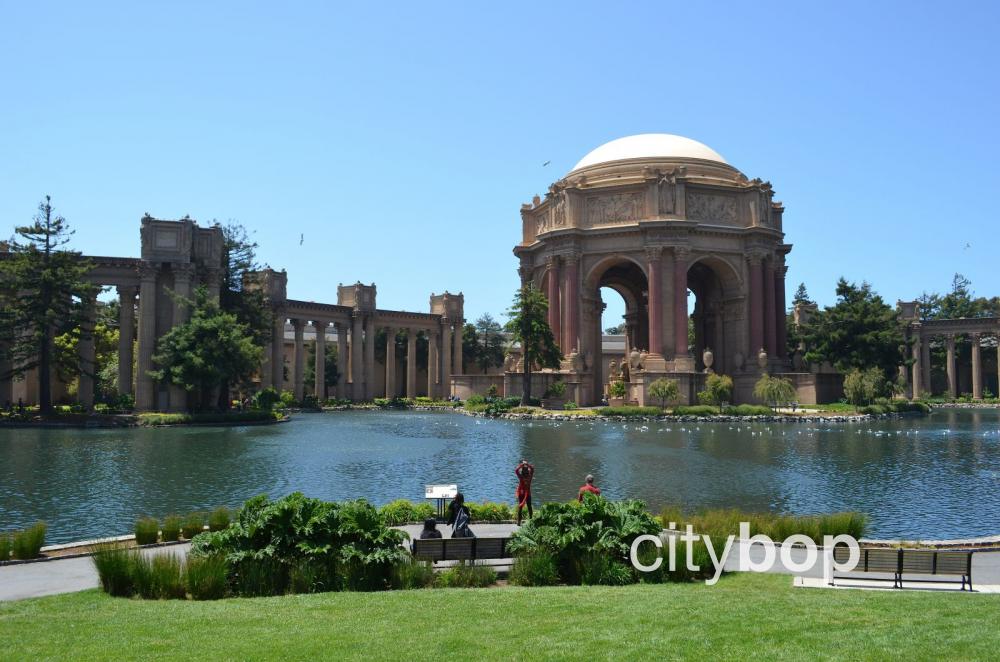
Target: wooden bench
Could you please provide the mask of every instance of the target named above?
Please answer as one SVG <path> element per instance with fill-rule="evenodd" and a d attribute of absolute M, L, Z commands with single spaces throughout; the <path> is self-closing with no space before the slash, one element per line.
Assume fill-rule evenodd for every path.
<path fill-rule="evenodd" d="M 411 547 L 414 558 L 435 562 L 440 561 L 471 561 L 489 559 L 500 559 L 511 558 L 511 554 L 507 552 L 507 545 L 510 538 L 442 538 L 438 539 L 414 539 Z"/>
<path fill-rule="evenodd" d="M 851 573 L 875 573 L 892 574 L 895 588 L 903 588 L 904 575 L 941 576 L 960 577 L 960 581 L 946 581 L 937 579 L 917 578 L 905 578 L 909 582 L 961 583 L 961 590 L 972 589 L 972 559 L 973 551 L 928 550 L 876 548 L 861 548 L 859 563 Z M 845 546 L 836 546 L 834 550 L 834 560 L 839 563 L 845 563 L 849 558 L 849 549 Z M 852 578 L 848 575 L 833 575 L 830 582 L 832 586 L 835 579 Z"/>

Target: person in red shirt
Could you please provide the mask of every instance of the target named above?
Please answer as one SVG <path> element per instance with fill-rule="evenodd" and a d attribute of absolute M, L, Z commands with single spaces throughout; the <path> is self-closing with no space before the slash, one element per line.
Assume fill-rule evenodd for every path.
<path fill-rule="evenodd" d="M 516 522 L 519 527 L 522 520 L 522 512 L 525 506 L 527 507 L 528 517 L 532 519 L 533 515 L 531 492 L 531 482 L 534 476 L 535 468 L 523 458 L 515 469 L 515 474 L 518 479 L 518 484 L 515 495 L 517 504 L 516 511 Z"/>
<path fill-rule="evenodd" d="M 582 503 L 585 493 L 590 493 L 600 497 L 601 490 L 594 485 L 594 479 L 593 475 L 588 474 L 585 479 L 585 484 L 578 490 L 578 501 Z"/>

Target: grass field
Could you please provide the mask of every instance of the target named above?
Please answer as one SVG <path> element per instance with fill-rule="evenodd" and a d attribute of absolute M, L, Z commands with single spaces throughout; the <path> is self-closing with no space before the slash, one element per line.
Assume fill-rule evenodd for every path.
<path fill-rule="evenodd" d="M 908 592 L 793 589 L 788 576 L 741 574 L 726 576 L 715 588 L 697 584 L 636 585 L 627 587 L 578 587 L 415 590 L 380 593 L 342 593 L 204 602 L 113 599 L 97 591 L 0 604 L 0 659 L 131 659 L 142 657 L 189 659 L 441 659 L 662 658 L 762 658 L 799 660 L 806 658 L 910 658 L 995 659 L 1000 643 L 996 617 L 1000 604 L 996 596 Z"/>

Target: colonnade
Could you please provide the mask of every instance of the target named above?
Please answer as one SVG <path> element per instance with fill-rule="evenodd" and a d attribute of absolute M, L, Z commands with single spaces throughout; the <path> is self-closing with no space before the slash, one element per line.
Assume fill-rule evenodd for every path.
<path fill-rule="evenodd" d="M 911 397 L 916 398 L 932 395 L 931 382 L 931 356 L 930 351 L 931 339 L 935 337 L 943 337 L 946 351 L 945 368 L 947 383 L 947 395 L 954 399 L 959 396 L 958 372 L 956 358 L 956 340 L 958 336 L 967 335 L 971 342 L 971 378 L 972 395 L 974 399 L 982 399 L 984 391 L 982 360 L 982 337 L 993 334 L 997 339 L 997 378 L 1000 385 L 1000 327 L 993 331 L 976 330 L 972 331 L 949 330 L 935 331 L 934 322 L 911 325 L 911 348 L 913 362 L 909 371 L 903 370 L 901 374 L 907 382 L 907 392 Z M 950 326 L 962 325 L 966 322 L 971 325 L 981 326 L 984 320 L 978 319 L 967 320 L 940 320 Z"/>
<path fill-rule="evenodd" d="M 338 358 L 338 382 L 335 389 L 335 397 L 357 401 L 371 400 L 376 397 L 392 398 L 401 395 L 411 398 L 418 396 L 417 338 L 421 332 L 427 336 L 428 354 L 424 367 L 426 371 L 426 392 L 430 398 L 448 398 L 451 394 L 451 376 L 462 373 L 462 320 L 452 321 L 442 316 L 439 323 L 406 326 L 381 323 L 374 315 L 352 314 L 348 319 L 334 322 L 293 318 L 286 320 L 294 330 L 290 362 L 290 380 L 295 398 L 300 400 L 308 393 L 305 382 L 305 364 L 308 348 L 305 336 L 306 325 L 311 325 L 314 334 L 315 360 L 311 393 L 322 399 L 326 393 L 325 382 L 326 333 L 330 326 L 336 326 Z M 261 373 L 261 387 L 275 386 L 279 391 L 285 383 L 285 317 L 278 314 L 272 341 L 267 352 L 269 366 L 263 366 Z M 406 379 L 402 394 L 397 387 L 396 338 L 401 330 L 407 333 Z M 375 344 L 379 330 L 385 330 L 384 387 L 379 390 L 376 375 Z"/>

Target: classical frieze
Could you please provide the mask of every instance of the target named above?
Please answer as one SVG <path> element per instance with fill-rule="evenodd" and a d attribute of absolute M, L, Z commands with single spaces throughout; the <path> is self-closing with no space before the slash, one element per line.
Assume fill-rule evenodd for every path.
<path fill-rule="evenodd" d="M 610 225 L 640 220 L 644 215 L 644 193 L 640 191 L 598 196 L 589 196 L 586 201 L 586 215 L 588 226 Z"/>
<path fill-rule="evenodd" d="M 739 216 L 736 196 L 718 193 L 711 193 L 689 190 L 686 195 L 686 213 L 688 219 L 707 222 L 729 224 L 736 224 L 739 220 Z"/>

